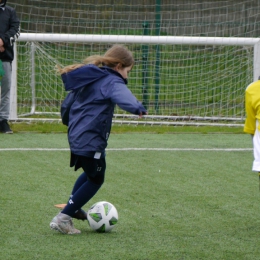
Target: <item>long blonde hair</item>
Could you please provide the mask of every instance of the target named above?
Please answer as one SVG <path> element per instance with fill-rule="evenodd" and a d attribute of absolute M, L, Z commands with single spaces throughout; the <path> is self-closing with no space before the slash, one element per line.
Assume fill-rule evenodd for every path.
<path fill-rule="evenodd" d="M 83 62 L 84 63 L 68 65 L 62 68 L 60 66 L 56 66 L 57 72 L 61 74 L 67 73 L 81 67 L 86 65 L 87 64 L 93 64 L 97 66 L 107 66 L 111 68 L 114 68 L 119 64 L 122 68 L 132 66 L 134 65 L 134 59 L 132 54 L 127 48 L 122 45 L 116 44 L 117 45 L 113 45 L 110 49 L 109 48 L 103 56 L 97 55 L 93 55 L 86 58 Z"/>

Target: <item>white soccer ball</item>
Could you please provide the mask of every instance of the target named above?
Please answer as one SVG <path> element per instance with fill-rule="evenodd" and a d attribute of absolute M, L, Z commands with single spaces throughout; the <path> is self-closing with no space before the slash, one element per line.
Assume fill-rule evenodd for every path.
<path fill-rule="evenodd" d="M 96 203 L 91 207 L 87 213 L 87 217 L 88 221 L 89 224 L 92 229 L 98 232 L 110 232 L 114 227 L 118 221 L 118 214 L 117 210 L 114 205 L 110 203 L 105 201 L 101 201 Z"/>

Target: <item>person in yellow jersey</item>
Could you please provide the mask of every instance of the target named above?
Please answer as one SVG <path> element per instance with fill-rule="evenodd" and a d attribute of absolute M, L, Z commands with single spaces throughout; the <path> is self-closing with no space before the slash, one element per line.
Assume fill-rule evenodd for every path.
<path fill-rule="evenodd" d="M 256 171 L 256 172 L 260 173 L 260 78 L 256 81 L 252 83 L 246 88 L 245 95 L 245 100 L 246 118 L 244 126 L 244 132 L 250 134 L 252 137 L 253 143 L 254 159 L 252 169 L 252 171 Z"/>

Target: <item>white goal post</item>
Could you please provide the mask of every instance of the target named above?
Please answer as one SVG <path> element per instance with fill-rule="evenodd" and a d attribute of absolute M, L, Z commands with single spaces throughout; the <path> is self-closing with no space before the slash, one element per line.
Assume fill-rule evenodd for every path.
<path fill-rule="evenodd" d="M 80 56 L 82 60 L 87 56 L 94 54 L 98 51 L 102 54 L 104 47 L 115 43 L 127 45 L 134 53 L 138 51 L 137 66 L 133 82 L 130 74 L 129 87 L 139 100 L 143 97 L 148 98 L 145 101 L 148 108 L 152 107 L 152 112 L 141 121 L 136 121 L 136 117 L 123 114 L 124 120 L 117 121 L 116 117 L 115 122 L 144 124 L 189 125 L 203 125 L 208 120 L 209 124 L 226 125 L 237 125 L 243 123 L 244 116 L 243 101 L 241 94 L 249 83 L 258 79 L 260 75 L 260 38 L 226 37 L 203 37 L 181 36 L 155 36 L 68 34 L 28 33 L 22 33 L 15 46 L 15 59 L 13 63 L 13 71 L 10 120 L 26 120 L 26 116 L 39 113 L 59 113 L 59 106 L 64 93 L 55 100 L 56 111 L 41 108 L 41 112 L 37 112 L 37 103 L 40 102 L 42 106 L 50 107 L 48 99 L 56 99 L 46 96 L 42 102 L 36 96 L 36 92 L 41 92 L 42 96 L 49 91 L 56 95 L 60 94 L 53 91 L 60 82 L 52 79 L 51 83 L 44 79 L 55 73 L 50 67 L 54 68 L 55 64 L 74 63 L 77 58 L 69 58 L 65 56 L 70 55 L 68 45 L 71 49 L 82 48 Z M 236 89 L 232 90 L 229 98 L 224 90 L 234 85 L 239 79 L 230 82 L 231 77 L 244 78 L 246 73 L 247 77 L 243 82 L 239 94 L 235 94 Z M 211 77 L 224 77 L 221 81 L 222 86 L 215 84 L 218 90 L 206 84 L 211 84 L 210 80 L 204 76 L 212 72 Z M 239 66 L 240 60 L 234 60 L 235 55 L 241 55 L 245 65 L 241 66 L 241 70 L 248 70 L 243 76 L 236 68 L 235 76 L 230 67 Z M 30 85 L 30 91 L 26 90 L 27 96 L 18 89 L 21 85 L 21 89 L 26 85 Z M 39 50 L 41 56 L 35 63 L 35 47 Z M 55 49 L 49 46 L 52 42 L 56 48 L 62 45 L 66 45 L 66 49 Z M 49 84 L 48 88 L 38 90 L 36 84 L 41 85 Z M 153 65 L 159 56 L 160 62 L 160 67 L 156 69 Z M 43 72 L 39 67 L 43 67 L 49 61 L 47 72 Z M 143 86 L 144 84 L 152 85 L 155 90 L 145 93 L 150 86 Z M 84 52 L 86 45 L 92 45 L 88 52 Z M 185 81 L 190 80 L 195 77 L 197 84 Z M 27 99 L 31 99 L 28 103 L 31 107 L 25 110 Z M 236 104 L 236 112 L 231 112 L 234 108 L 227 108 Z M 189 84 L 194 85 L 196 89 L 186 88 Z M 39 75 L 35 76 L 35 67 L 39 69 Z M 24 80 L 26 73 L 30 73 L 27 80 Z M 130 88 L 139 84 L 140 89 Z M 211 64 L 218 60 L 220 64 Z M 56 54 L 64 57 L 58 58 Z M 164 79 L 164 84 L 159 80 Z M 121 112 L 116 114 L 122 116 Z M 171 56 L 172 52 L 176 56 Z M 181 74 L 185 69 L 185 74 Z M 148 65 L 151 69 L 147 70 Z M 150 59 L 146 55 L 152 57 Z M 185 60 L 185 64 L 181 63 Z"/>

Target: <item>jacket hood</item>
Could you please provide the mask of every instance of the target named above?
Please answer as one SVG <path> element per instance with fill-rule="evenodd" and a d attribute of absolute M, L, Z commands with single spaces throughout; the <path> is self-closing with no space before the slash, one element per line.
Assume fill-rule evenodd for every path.
<path fill-rule="evenodd" d="M 81 88 L 81 87 L 89 85 L 102 78 L 111 74 L 115 74 L 123 79 L 126 84 L 127 84 L 127 80 L 122 78 L 122 77 L 119 73 L 108 67 L 99 67 L 92 64 L 88 64 L 90 65 L 86 65 L 67 73 L 65 73 L 61 75 L 64 86 L 66 91 L 75 90 Z"/>

